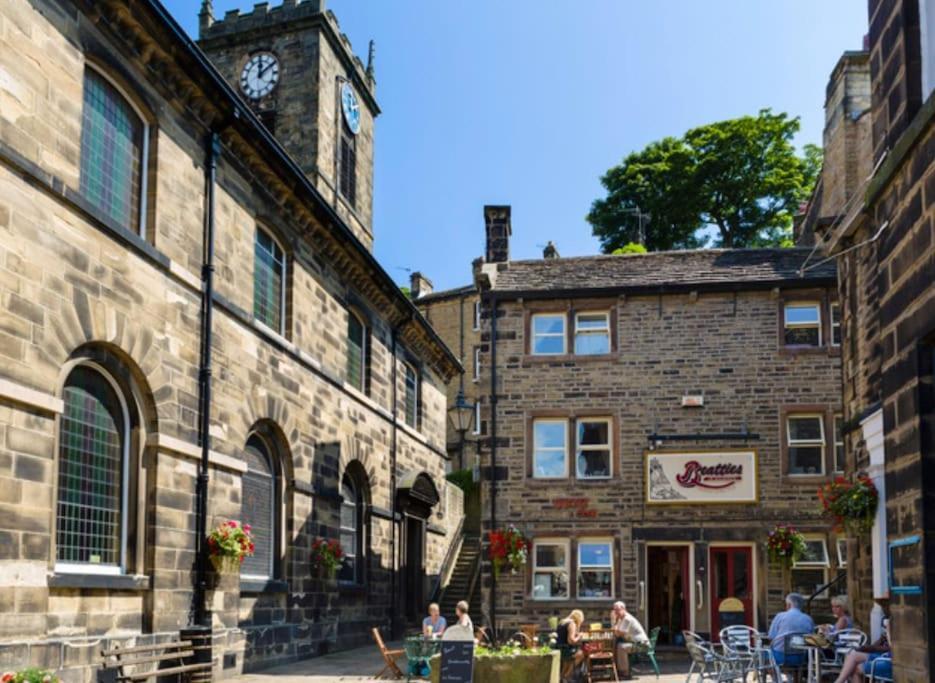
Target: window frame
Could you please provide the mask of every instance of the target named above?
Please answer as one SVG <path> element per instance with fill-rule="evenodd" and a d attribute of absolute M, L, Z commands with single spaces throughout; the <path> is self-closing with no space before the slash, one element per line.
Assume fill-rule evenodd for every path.
<path fill-rule="evenodd" d="M 829 345 L 832 347 L 840 347 L 843 341 L 842 330 L 843 330 L 841 318 L 841 306 L 839 302 L 835 301 L 829 303 Z M 838 340 L 835 342 L 835 331 L 837 331 Z"/>
<path fill-rule="evenodd" d="M 612 599 L 616 596 L 615 587 L 615 546 L 613 537 L 578 537 L 576 541 L 576 558 L 575 577 L 576 595 L 577 599 L 590 601 L 595 600 L 605 600 Z M 611 581 L 609 596 L 581 596 L 581 575 L 587 571 L 606 571 L 609 569 Z M 585 565 L 581 559 L 581 547 L 586 544 L 607 544 L 610 565 Z"/>
<path fill-rule="evenodd" d="M 791 411 L 785 414 L 785 421 L 784 428 L 786 456 L 785 471 L 786 476 L 795 478 L 824 477 L 827 473 L 827 438 L 825 420 L 825 416 L 822 412 L 811 411 L 795 412 Z M 820 445 L 821 451 L 821 471 L 812 473 L 800 473 L 792 471 L 792 450 L 796 447 L 814 447 Z M 794 441 L 791 437 L 791 420 L 802 418 L 817 418 L 821 432 L 821 439 L 820 443 L 816 440 L 806 440 L 798 439 Z"/>
<path fill-rule="evenodd" d="M 356 210 L 357 188 L 357 138 L 344 119 L 343 113 L 339 113 L 341 123 L 338 128 L 338 144 L 337 148 L 338 162 L 337 194 L 352 208 Z M 345 159 L 345 147 L 348 151 Z M 345 187 L 345 177 L 347 181 L 347 187 Z"/>
<path fill-rule="evenodd" d="M 255 227 L 253 263 L 254 267 L 253 274 L 253 285 L 254 289 L 253 300 L 253 318 L 256 323 L 282 337 L 286 337 L 287 292 L 289 271 L 288 260 L 288 253 L 273 231 L 268 229 L 257 223 Z M 279 311 L 280 323 L 278 330 L 272 327 L 258 317 L 256 307 L 257 303 L 255 293 L 257 272 L 256 263 L 257 265 L 256 249 L 258 245 L 258 239 L 261 232 L 269 237 L 273 244 L 278 248 L 282 255 L 282 273 L 281 277 Z M 270 255 L 275 258 L 275 253 Z"/>
<path fill-rule="evenodd" d="M 355 560 L 354 569 L 354 577 L 350 580 L 340 578 L 340 568 L 338 572 L 338 583 L 347 586 L 353 585 L 357 586 L 365 584 L 365 573 L 364 566 L 366 554 L 365 541 L 364 537 L 366 532 L 364 519 L 365 511 L 364 497 L 360 482 L 349 473 L 345 471 L 341 483 L 341 497 L 340 508 L 353 507 L 354 511 L 354 520 L 355 526 L 353 530 L 355 545 L 353 556 Z M 343 492 L 346 485 L 354 492 L 354 500 L 353 505 L 348 505 L 344 498 Z M 339 512 L 338 527 L 339 541 L 342 534 L 346 533 L 349 528 L 344 526 L 342 518 Z M 348 554 L 347 549 L 341 543 L 346 557 Z"/>
<path fill-rule="evenodd" d="M 130 474 L 129 470 L 131 429 L 129 405 L 122 389 L 118 383 L 102 365 L 89 360 L 82 360 L 70 368 L 62 385 L 62 395 L 64 400 L 64 391 L 72 374 L 81 367 L 87 368 L 99 375 L 108 383 L 116 395 L 120 406 L 123 423 L 123 442 L 121 450 L 122 463 L 121 472 L 121 501 L 120 560 L 117 565 L 58 561 L 58 508 L 60 501 L 59 470 L 61 466 L 62 424 L 64 413 L 58 417 L 56 428 L 56 437 L 58 444 L 56 456 L 55 507 L 56 532 L 55 537 L 55 550 L 53 556 L 53 569 L 56 573 L 105 575 L 114 576 L 126 575 L 127 571 L 129 496 Z"/>
<path fill-rule="evenodd" d="M 406 425 L 414 429 L 419 429 L 420 408 L 421 380 L 420 374 L 417 368 L 412 364 L 407 361 L 403 361 L 404 370 L 403 374 L 404 388 L 403 419 Z M 411 371 L 413 378 L 413 394 L 412 421 L 410 421 L 409 408 L 409 372 Z"/>
<path fill-rule="evenodd" d="M 481 435 L 481 404 L 479 400 L 475 400 L 474 407 L 474 423 L 472 427 L 472 435 Z"/>
<path fill-rule="evenodd" d="M 473 352 L 473 371 L 472 382 L 479 382 L 481 373 L 481 346 L 475 346 Z"/>
<path fill-rule="evenodd" d="M 847 538 L 836 538 L 835 544 L 837 559 L 837 565 L 839 569 L 847 569 Z M 842 543 L 844 547 L 844 551 L 842 554 Z"/>
<path fill-rule="evenodd" d="M 842 474 L 846 472 L 846 455 L 845 442 L 843 432 L 843 415 L 840 413 L 835 413 L 832 417 L 832 451 L 833 455 L 832 470 L 833 474 Z M 841 455 L 841 462 L 839 463 L 838 457 L 838 451 L 839 447 Z M 838 464 L 842 465 L 839 470 Z"/>
<path fill-rule="evenodd" d="M 575 462 L 575 479 L 588 481 L 595 480 L 607 480 L 613 478 L 614 472 L 614 441 L 613 428 L 614 422 L 611 417 L 576 417 L 574 421 L 574 449 L 573 454 Z M 608 474 L 599 476 L 585 476 L 580 472 L 578 460 L 581 451 L 604 451 L 608 451 Z M 607 425 L 607 445 L 588 444 L 583 446 L 579 442 L 579 427 L 580 423 L 603 423 Z"/>
<path fill-rule="evenodd" d="M 530 577 L 530 591 L 529 595 L 531 600 L 547 602 L 564 601 L 572 598 L 571 583 L 571 539 L 558 537 L 533 538 L 531 551 L 532 557 Z M 543 597 L 535 595 L 535 581 L 537 573 L 552 573 L 565 571 L 566 577 L 566 591 L 564 595 Z M 564 548 L 564 566 L 548 566 L 541 570 L 539 566 L 537 550 L 539 546 L 555 546 Z"/>
<path fill-rule="evenodd" d="M 269 476 L 271 485 L 270 496 L 270 553 L 268 575 L 240 573 L 240 579 L 248 581 L 269 581 L 277 579 L 277 560 L 281 531 L 281 517 L 279 506 L 280 495 L 279 477 L 277 465 L 277 452 L 270 440 L 255 430 L 249 433 L 244 445 L 245 450 L 252 439 L 256 438 L 262 446 L 262 451 L 267 460 L 270 470 Z M 243 520 L 243 496 L 241 491 L 241 520 Z M 249 466 L 243 475 L 250 472 Z M 246 523 L 251 523 L 248 519 Z"/>
<path fill-rule="evenodd" d="M 807 569 L 830 568 L 830 558 L 826 536 L 817 534 L 804 534 L 806 544 L 811 543 L 821 543 L 823 560 L 807 560 L 805 561 L 799 560 L 793 563 L 792 569 Z"/>
<path fill-rule="evenodd" d="M 138 104 L 127 88 L 105 70 L 92 61 L 85 60 L 85 71 L 82 76 L 82 128 L 79 132 L 79 174 L 81 174 L 81 146 L 81 137 L 83 133 L 84 117 L 84 89 L 86 85 L 86 74 L 88 70 L 93 70 L 95 74 L 110 85 L 121 97 L 135 113 L 141 124 L 141 136 L 139 170 L 140 174 L 139 183 L 138 211 L 135 228 L 130 231 L 143 239 L 147 239 L 148 212 L 149 165 L 151 127 L 150 118 Z M 105 214 L 109 220 L 116 221 L 110 214 Z"/>
<path fill-rule="evenodd" d="M 531 313 L 529 326 L 530 336 L 530 341 L 529 354 L 536 356 L 560 356 L 568 354 L 568 317 L 566 312 L 543 312 Z M 535 328 L 536 320 L 541 318 L 559 318 L 562 322 L 562 328 L 560 333 L 537 333 Z M 555 352 L 538 352 L 536 349 L 536 342 L 538 337 L 550 337 L 548 338 L 560 337 L 562 341 L 561 351 Z"/>
<path fill-rule="evenodd" d="M 821 348 L 824 342 L 823 335 L 822 304 L 820 300 L 805 299 L 799 300 L 788 300 L 783 302 L 783 346 L 794 349 L 813 348 Z M 818 336 L 816 344 L 802 344 L 788 343 L 786 337 L 786 333 L 790 329 L 807 329 L 816 328 Z M 801 323 L 790 323 L 788 319 L 788 312 L 790 308 L 804 308 L 813 306 L 817 313 L 817 322 Z"/>
<path fill-rule="evenodd" d="M 573 352 L 575 356 L 600 356 L 612 353 L 611 316 L 610 310 L 584 310 L 574 312 L 573 333 Z M 607 350 L 599 353 L 578 352 L 578 342 L 579 336 L 596 336 L 600 334 L 605 335 L 607 340 Z M 583 316 L 596 316 L 599 315 L 604 316 L 605 326 L 603 329 L 581 329 L 579 326 L 579 319 Z"/>
<path fill-rule="evenodd" d="M 480 300 L 475 300 L 474 304 L 472 331 L 480 331 L 481 315 L 481 304 Z"/>
<path fill-rule="evenodd" d="M 546 481 L 568 479 L 570 474 L 570 469 L 568 460 L 569 444 L 569 420 L 565 418 L 543 417 L 534 417 L 531 422 L 532 442 L 531 462 L 532 470 L 532 478 Z M 542 476 L 537 474 L 537 454 L 539 450 L 551 452 L 556 452 L 561 451 L 563 456 L 563 474 L 556 476 Z M 553 446 L 540 448 L 537 445 L 536 424 L 558 424 L 562 425 L 563 431 L 563 447 L 551 447 Z"/>
<path fill-rule="evenodd" d="M 368 335 L 369 337 L 369 329 L 364 318 L 352 309 L 348 308 L 347 311 L 348 319 L 347 342 L 346 373 L 346 379 L 351 386 L 360 392 L 366 394 L 368 393 L 367 368 L 367 361 L 369 350 Z M 359 382 L 355 383 L 351 381 L 350 365 L 352 354 L 352 350 L 350 329 L 351 319 L 356 320 L 361 329 L 361 342 L 355 355 L 359 357 L 360 371 Z"/>

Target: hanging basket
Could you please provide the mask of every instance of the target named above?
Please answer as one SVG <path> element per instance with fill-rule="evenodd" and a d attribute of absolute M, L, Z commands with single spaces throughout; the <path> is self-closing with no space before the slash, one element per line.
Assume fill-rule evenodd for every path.
<path fill-rule="evenodd" d="M 238 573 L 240 568 L 240 560 L 236 557 L 224 555 L 211 555 L 210 558 L 212 565 L 216 574 L 220 575 L 233 574 Z"/>

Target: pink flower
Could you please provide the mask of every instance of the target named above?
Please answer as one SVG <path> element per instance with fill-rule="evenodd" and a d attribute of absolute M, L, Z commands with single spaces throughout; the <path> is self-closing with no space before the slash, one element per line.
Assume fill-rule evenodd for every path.
<path fill-rule="evenodd" d="M 236 521 L 232 520 L 231 520 L 227 522 L 227 525 L 232 528 L 236 528 L 238 527 L 238 523 Z"/>
<path fill-rule="evenodd" d="M 253 527 L 249 524 L 243 524 L 242 528 L 246 533 L 250 533 Z"/>

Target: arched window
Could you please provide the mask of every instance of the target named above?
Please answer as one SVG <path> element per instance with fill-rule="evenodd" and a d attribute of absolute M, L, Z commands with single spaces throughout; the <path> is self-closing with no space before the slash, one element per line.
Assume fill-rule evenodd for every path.
<path fill-rule="evenodd" d="M 60 423 L 57 515 L 56 522 L 56 570 L 92 573 L 122 573 L 126 564 L 127 491 L 129 427 L 129 416 L 125 400 L 114 380 L 92 365 L 79 365 L 68 375 L 63 392 L 64 408 Z"/>
<path fill-rule="evenodd" d="M 414 428 L 418 428 L 419 396 L 419 376 L 417 370 L 407 362 L 404 366 L 405 378 L 404 415 L 405 423 Z"/>
<path fill-rule="evenodd" d="M 254 315 L 256 319 L 279 334 L 284 334 L 285 306 L 286 261 L 283 249 L 270 233 L 258 227 L 255 236 L 254 287 Z"/>
<path fill-rule="evenodd" d="M 351 583 L 363 583 L 364 577 L 365 538 L 364 519 L 364 498 L 361 484 L 357 482 L 349 474 L 345 474 L 342 480 L 341 491 L 340 522 L 340 542 L 345 555 L 338 577 L 339 581 Z"/>
<path fill-rule="evenodd" d="M 362 392 L 366 391 L 366 379 L 367 329 L 360 317 L 352 311 L 348 311 L 347 354 L 347 382 Z"/>
<path fill-rule="evenodd" d="M 82 195 L 96 208 L 120 225 L 144 235 L 147 153 L 147 125 L 130 103 L 111 82 L 94 69 L 88 67 L 85 71 L 84 84 L 80 160 L 80 186 Z"/>
<path fill-rule="evenodd" d="M 273 578 L 277 535 L 276 492 L 276 475 L 271 455 L 271 450 L 264 439 L 256 434 L 252 434 L 248 439 L 245 449 L 247 469 L 242 478 L 242 522 L 252 526 L 251 534 L 255 543 L 254 555 L 246 557 L 241 566 L 241 575 L 258 578 Z"/>

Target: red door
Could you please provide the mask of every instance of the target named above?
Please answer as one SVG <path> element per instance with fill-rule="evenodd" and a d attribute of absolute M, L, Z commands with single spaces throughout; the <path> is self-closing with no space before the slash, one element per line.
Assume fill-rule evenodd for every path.
<path fill-rule="evenodd" d="M 717 641 L 720 630 L 727 626 L 744 624 L 753 627 L 753 580 L 752 547 L 721 547 L 711 546 L 710 551 L 710 578 L 712 639 Z"/>

